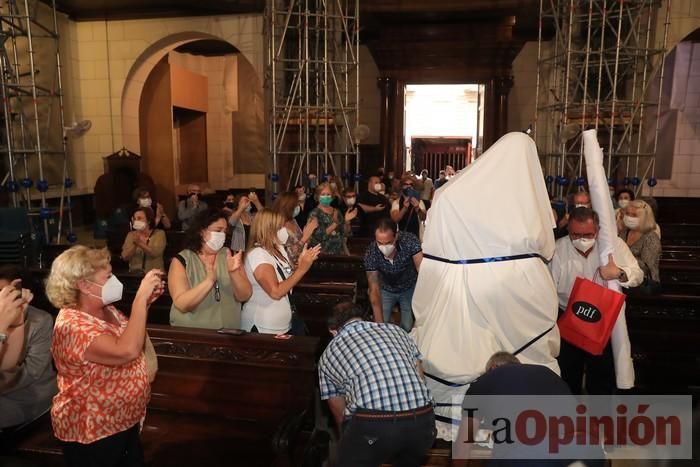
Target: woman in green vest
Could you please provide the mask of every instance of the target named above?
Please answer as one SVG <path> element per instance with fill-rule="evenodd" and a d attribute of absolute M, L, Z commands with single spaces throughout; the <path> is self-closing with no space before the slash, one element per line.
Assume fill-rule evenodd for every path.
<path fill-rule="evenodd" d="M 241 310 L 241 303 L 251 298 L 252 289 L 242 264 L 242 252 L 232 255 L 231 251 L 224 246 L 228 223 L 224 212 L 217 209 L 211 209 L 199 213 L 186 231 L 184 248 L 171 263 L 168 276 L 168 288 L 173 301 L 170 313 L 170 324 L 176 326 L 216 329 L 223 328 L 240 328 Z"/>

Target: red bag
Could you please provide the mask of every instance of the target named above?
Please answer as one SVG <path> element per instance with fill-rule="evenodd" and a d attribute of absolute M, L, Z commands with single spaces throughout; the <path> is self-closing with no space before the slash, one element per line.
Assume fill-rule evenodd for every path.
<path fill-rule="evenodd" d="M 602 286 L 590 280 L 581 277 L 577 277 L 573 286 L 566 309 L 558 321 L 561 338 L 573 345 L 594 355 L 601 355 L 610 337 L 620 311 L 625 301 L 625 295 Z"/>

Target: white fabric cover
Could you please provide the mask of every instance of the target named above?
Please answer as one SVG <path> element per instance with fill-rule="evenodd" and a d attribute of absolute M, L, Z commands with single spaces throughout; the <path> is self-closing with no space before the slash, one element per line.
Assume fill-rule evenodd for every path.
<path fill-rule="evenodd" d="M 546 264 L 538 258 L 464 265 L 446 263 L 423 258 L 413 299 L 413 308 L 416 320 L 413 335 L 423 355 L 425 372 L 454 383 L 468 383 L 483 373 L 487 359 L 498 350 L 514 351 L 556 323 L 558 307 L 556 289 Z M 553 234 L 554 220 L 535 144 L 527 135 L 518 132 L 505 135 L 472 164 L 463 170 L 437 191 L 427 219 L 423 242 L 423 253 L 452 260 L 507 256 L 536 252 L 549 261 L 554 253 L 555 241 Z M 559 334 L 557 326 L 518 356 L 522 362 L 542 364 L 559 373 L 556 357 L 559 351 Z M 452 388 L 427 379 L 436 403 L 449 404 L 451 395 L 463 395 L 467 387 Z M 438 435 L 451 440 L 450 432 L 438 424 Z M 449 416 L 450 409 L 438 407 L 437 415 Z"/>
<path fill-rule="evenodd" d="M 600 221 L 600 228 L 597 239 L 600 265 L 608 264 L 609 260 L 608 256 L 613 252 L 613 247 L 617 237 L 617 229 L 614 210 L 603 165 L 603 153 L 598 143 L 596 129 L 583 131 L 582 138 L 584 146 L 584 154 L 592 207 L 598 214 Z M 626 322 L 624 304 L 613 329 L 611 337 L 616 376 L 616 384 L 619 389 L 631 389 L 634 385 L 635 374 L 631 355 L 631 347 Z M 621 288 L 619 281 L 607 281 L 607 288 L 620 292 Z"/>

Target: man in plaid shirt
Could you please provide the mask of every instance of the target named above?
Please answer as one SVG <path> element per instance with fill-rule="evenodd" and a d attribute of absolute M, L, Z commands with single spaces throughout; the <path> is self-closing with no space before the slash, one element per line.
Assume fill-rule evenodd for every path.
<path fill-rule="evenodd" d="M 364 312 L 361 307 L 352 303 L 340 303 L 335 308 L 328 327 L 334 336 L 318 363 L 321 400 L 327 400 L 331 411 L 342 433 L 337 455 L 339 467 L 377 466 L 383 463 L 392 463 L 396 466 L 420 466 L 425 453 L 432 445 L 435 435 L 435 424 L 431 398 L 424 381 L 419 350 L 407 333 L 394 324 L 363 321 Z"/>

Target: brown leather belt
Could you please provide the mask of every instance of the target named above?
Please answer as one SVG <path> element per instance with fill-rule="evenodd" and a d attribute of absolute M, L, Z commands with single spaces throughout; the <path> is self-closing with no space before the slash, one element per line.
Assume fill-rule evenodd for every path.
<path fill-rule="evenodd" d="M 405 411 L 392 412 L 368 410 L 369 409 L 358 409 L 353 416 L 353 417 L 361 419 L 394 419 L 409 418 L 430 413 L 434 410 L 431 404 L 426 406 Z"/>

